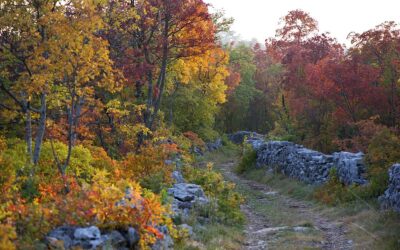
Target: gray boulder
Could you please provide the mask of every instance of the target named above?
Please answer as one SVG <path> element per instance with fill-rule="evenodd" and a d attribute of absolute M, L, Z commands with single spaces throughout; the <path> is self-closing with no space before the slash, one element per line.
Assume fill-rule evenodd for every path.
<path fill-rule="evenodd" d="M 46 238 L 47 243 L 50 245 L 57 241 L 62 241 L 62 245 L 63 244 L 65 249 L 69 249 L 73 246 L 74 232 L 76 228 L 75 227 L 67 226 L 62 226 L 57 228 L 50 232 Z"/>
<path fill-rule="evenodd" d="M 172 177 L 175 181 L 175 183 L 184 183 L 186 182 L 183 176 L 180 171 L 173 171 L 172 176 Z"/>
<path fill-rule="evenodd" d="M 253 137 L 246 139 L 246 143 L 250 144 L 254 150 L 258 151 L 261 147 L 265 142 L 265 140 L 261 138 Z"/>
<path fill-rule="evenodd" d="M 238 131 L 238 132 L 231 134 L 228 135 L 228 139 L 232 141 L 233 143 L 238 144 L 242 144 L 244 141 L 247 136 L 247 139 L 256 139 L 254 138 L 262 139 L 263 137 L 263 136 L 259 134 L 254 132 L 244 131 Z"/>
<path fill-rule="evenodd" d="M 92 227 L 80 228 L 75 229 L 74 234 L 73 246 L 78 246 L 84 249 L 95 249 L 101 246 L 105 243 L 105 238 L 103 238 L 102 239 L 100 229 L 95 226 L 90 226 Z"/>
<path fill-rule="evenodd" d="M 132 250 L 136 246 L 139 240 L 139 236 L 135 235 L 135 240 L 131 240 L 132 234 L 128 229 L 128 233 L 115 230 L 102 234 L 99 229 L 95 226 L 85 227 L 79 227 L 81 228 L 67 226 L 63 226 L 55 229 L 50 232 L 46 237 L 46 241 L 50 249 L 59 249 L 61 244 L 63 247 L 61 248 L 66 250 L 73 249 L 99 249 L 122 250 L 126 250 L 129 246 Z"/>
<path fill-rule="evenodd" d="M 358 153 L 343 152 L 333 153 L 334 164 L 337 169 L 337 173 L 340 181 L 346 185 L 356 184 L 361 185 L 368 183 L 363 176 L 366 171 L 366 167 L 364 163 L 364 154 L 360 152 Z"/>
<path fill-rule="evenodd" d="M 190 210 L 197 206 L 202 206 L 209 203 L 208 199 L 205 195 L 203 189 L 199 185 L 188 183 L 178 183 L 173 185 L 173 187 L 168 189 L 168 194 L 173 197 L 172 203 L 171 207 L 174 215 L 183 218 L 189 218 Z"/>
<path fill-rule="evenodd" d="M 215 142 L 210 142 L 206 143 L 206 148 L 207 146 L 208 151 L 213 152 L 211 151 L 215 151 L 217 150 L 223 146 L 222 140 L 219 138 L 214 141 Z"/>
<path fill-rule="evenodd" d="M 160 231 L 159 232 L 164 236 L 160 239 L 157 239 L 157 240 L 154 245 L 151 246 L 151 249 L 154 250 L 168 250 L 173 249 L 174 243 L 172 238 L 169 233 L 168 228 L 165 226 L 160 226 L 156 228 Z"/>
<path fill-rule="evenodd" d="M 398 163 L 392 166 L 389 170 L 389 184 L 387 189 L 383 195 L 379 197 L 379 201 L 380 203 L 382 208 L 387 209 L 392 209 L 400 213 L 400 164 Z"/>
<path fill-rule="evenodd" d="M 169 159 L 168 159 L 163 162 L 167 165 L 173 165 L 174 163 L 174 161 Z"/>
<path fill-rule="evenodd" d="M 176 199 L 183 202 L 201 201 L 207 200 L 204 193 L 203 189 L 199 185 L 188 183 L 178 183 L 173 185 L 173 187 L 168 189 L 168 193 L 171 195 Z"/>
<path fill-rule="evenodd" d="M 92 227 L 80 228 L 75 229 L 74 234 L 74 238 L 76 239 L 87 240 L 96 239 L 100 238 L 101 234 L 100 229 L 95 226 L 90 226 Z"/>
<path fill-rule="evenodd" d="M 126 239 L 119 231 L 115 230 L 113 230 L 108 234 L 103 236 L 107 241 L 109 246 L 113 246 L 116 249 L 121 249 L 126 247 L 127 240 Z"/>
<path fill-rule="evenodd" d="M 198 146 L 194 146 L 191 148 L 191 152 L 196 155 L 201 156 L 205 155 L 204 154 L 203 150 L 199 147 Z"/>
<path fill-rule="evenodd" d="M 182 158 L 180 154 L 175 155 L 172 159 L 168 159 L 163 162 L 167 165 L 175 165 L 175 167 L 179 169 L 180 168 L 184 165 L 183 164 Z"/>
<path fill-rule="evenodd" d="M 128 229 L 127 236 L 129 247 L 132 248 L 138 243 L 140 239 L 140 235 L 139 234 L 135 228 L 129 227 Z"/>

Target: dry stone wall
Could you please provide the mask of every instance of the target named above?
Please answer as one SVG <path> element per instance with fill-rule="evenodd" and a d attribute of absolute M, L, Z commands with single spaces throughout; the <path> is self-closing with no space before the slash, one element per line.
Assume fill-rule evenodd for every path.
<path fill-rule="evenodd" d="M 336 168 L 339 180 L 346 185 L 357 184 L 361 185 L 368 183 L 364 176 L 366 171 L 366 167 L 364 163 L 364 153 L 339 152 L 329 155 L 306 148 L 303 146 L 286 141 L 267 141 L 263 139 L 263 136 L 256 133 L 245 131 L 240 131 L 228 136 L 230 140 L 237 144 L 241 144 L 244 140 L 251 145 L 257 153 L 257 166 L 261 167 L 264 166 L 271 170 L 278 171 L 289 177 L 294 178 L 307 183 L 314 184 L 320 184 L 325 183 L 328 179 L 331 168 Z"/>
<path fill-rule="evenodd" d="M 393 209 L 398 212 L 400 213 L 400 164 L 394 164 L 389 170 L 389 184 L 387 189 L 385 192 L 379 199 L 381 206 L 386 209 Z"/>
<path fill-rule="evenodd" d="M 364 154 L 360 153 L 340 152 L 329 155 L 321 153 L 287 141 L 268 141 L 259 146 L 260 142 L 254 143 L 259 147 L 256 148 L 257 154 L 257 165 L 266 167 L 277 170 L 286 175 L 304 182 L 314 184 L 322 184 L 328 180 L 330 171 L 333 167 L 337 169 L 338 176 L 341 182 L 347 185 L 356 184 L 365 184 L 366 180 L 363 176 L 366 169 L 364 162 L 363 163 Z"/>
<path fill-rule="evenodd" d="M 241 131 L 227 136 L 233 143 L 240 144 L 245 142 L 251 145 L 257 154 L 257 167 L 265 167 L 270 171 L 277 171 L 285 175 L 310 184 L 322 184 L 328 181 L 330 170 L 336 168 L 337 175 L 340 181 L 346 185 L 363 185 L 368 183 L 365 177 L 366 167 L 363 153 L 337 152 L 330 155 L 324 154 L 287 141 L 268 141 L 264 140 L 263 136 L 249 131 Z M 400 162 L 392 166 L 389 170 L 389 184 L 387 189 L 383 195 L 379 197 L 379 201 L 383 209 L 393 209 L 400 213 Z"/>

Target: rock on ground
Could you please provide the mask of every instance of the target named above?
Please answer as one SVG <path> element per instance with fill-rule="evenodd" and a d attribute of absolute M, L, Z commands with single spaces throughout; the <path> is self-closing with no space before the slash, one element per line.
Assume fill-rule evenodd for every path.
<path fill-rule="evenodd" d="M 169 234 L 168 229 L 166 226 L 161 226 L 157 228 L 163 236 L 161 239 L 157 239 L 156 243 L 150 248 L 153 250 L 166 250 L 173 249 L 174 243 L 172 238 Z"/>
<path fill-rule="evenodd" d="M 206 143 L 206 148 L 207 146 L 208 151 L 213 152 L 211 151 L 215 151 L 217 150 L 223 146 L 222 140 L 219 138 L 214 141 L 215 142 L 210 142 Z"/>
<path fill-rule="evenodd" d="M 393 209 L 398 212 L 400 213 L 400 164 L 398 163 L 392 166 L 389 170 L 389 184 L 387 189 L 383 195 L 379 197 L 379 201 L 381 205 L 382 208 L 389 209 Z"/>
<path fill-rule="evenodd" d="M 187 217 L 189 216 L 189 212 L 193 207 L 198 206 L 206 205 L 209 201 L 205 195 L 203 189 L 199 185 L 188 183 L 178 183 L 173 185 L 173 187 L 168 189 L 168 194 L 173 197 L 172 206 L 172 211 L 176 216 Z"/>
<path fill-rule="evenodd" d="M 186 183 L 186 182 L 182 174 L 180 173 L 182 172 L 177 171 L 173 171 L 172 176 L 172 177 L 175 181 L 175 183 Z"/>
<path fill-rule="evenodd" d="M 242 144 L 244 141 L 246 137 L 248 139 L 246 140 L 261 139 L 263 138 L 263 135 L 254 132 L 246 131 L 241 131 L 231 134 L 228 135 L 228 139 L 232 141 L 233 143 L 238 144 Z"/>
<path fill-rule="evenodd" d="M 119 250 L 136 249 L 140 239 L 139 233 L 135 228 L 131 227 L 124 231 L 113 230 L 102 233 L 97 226 L 83 227 L 63 226 L 55 229 L 48 233 L 45 241 L 50 249 L 63 249 L 67 250 L 74 249 L 98 249 Z M 169 248 L 158 247 L 160 246 L 173 246 L 173 241 L 169 234 L 166 226 L 160 226 L 156 228 L 165 236 L 152 246 L 155 249 L 171 249 Z"/>

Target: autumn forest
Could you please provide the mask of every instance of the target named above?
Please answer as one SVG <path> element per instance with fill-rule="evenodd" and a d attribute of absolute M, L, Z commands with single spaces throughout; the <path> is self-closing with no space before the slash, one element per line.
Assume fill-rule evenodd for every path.
<path fill-rule="evenodd" d="M 217 160 L 232 154 L 243 164 L 252 165 L 252 150 L 245 145 L 235 145 L 228 135 L 241 131 L 251 131 L 263 135 L 265 140 L 289 141 L 326 154 L 341 151 L 366 153 L 368 186 L 344 186 L 333 179 L 313 193 L 313 199 L 328 206 L 354 201 L 349 191 L 366 200 L 375 199 L 384 193 L 388 185 L 388 169 L 400 159 L 400 27 L 397 22 L 389 20 L 361 33 L 349 32 L 350 46 L 342 44 L 328 33 L 321 33 L 313 14 L 297 9 L 283 14 L 281 20 L 276 20 L 276 35 L 260 43 L 230 39 L 229 35 L 233 19 L 201 0 L 132 0 L 128 1 L 100 0 L 0 0 L 0 249 L 167 249 L 165 239 L 170 238 L 178 249 L 217 249 L 212 247 L 186 248 L 190 242 L 201 241 L 179 225 L 190 224 L 194 229 L 193 217 L 205 218 L 207 222 L 224 225 L 228 228 L 246 226 L 246 217 L 239 207 L 246 202 L 243 193 L 207 160 L 213 153 Z M 180 173 L 188 183 L 193 183 L 204 191 L 207 202 L 190 215 L 177 215 L 170 189 L 178 186 Z M 87 247 L 76 231 L 89 226 L 97 226 L 102 232 L 117 232 L 127 239 L 127 243 L 116 243 L 115 236 Z M 62 226 L 76 228 L 71 245 L 49 233 Z M 141 237 L 131 241 L 132 229 Z M 186 211 L 181 202 L 178 211 Z M 226 246 L 221 249 L 240 249 Z"/>

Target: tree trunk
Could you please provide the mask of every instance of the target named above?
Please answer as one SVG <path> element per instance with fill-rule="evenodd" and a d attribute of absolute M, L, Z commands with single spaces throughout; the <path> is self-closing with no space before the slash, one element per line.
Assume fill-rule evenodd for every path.
<path fill-rule="evenodd" d="M 50 140 L 52 152 L 54 158 L 58 169 L 60 174 L 61 174 L 63 181 L 64 185 L 64 189 L 65 193 L 69 193 L 70 190 L 68 180 L 66 175 L 65 174 L 65 170 L 62 165 L 55 150 L 52 137 L 50 137 Z"/>
<path fill-rule="evenodd" d="M 169 27 L 170 17 L 168 13 L 166 13 L 166 16 L 164 21 L 163 38 L 162 60 L 161 69 L 160 68 L 160 73 L 157 85 L 159 92 L 157 96 L 155 97 L 154 106 L 154 111 L 150 119 L 150 123 L 148 127 L 150 129 L 151 129 L 154 121 L 155 120 L 159 110 L 163 93 L 165 86 L 166 73 L 168 60 L 168 54 L 169 48 L 168 37 Z"/>
<path fill-rule="evenodd" d="M 74 95 L 73 95 L 71 103 L 71 109 L 69 110 L 68 121 L 68 148 L 67 157 L 64 163 L 63 169 L 64 173 L 69 165 L 73 147 L 74 147 L 76 139 L 76 130 L 78 126 L 81 113 L 81 109 L 83 104 L 84 99 L 81 97 Z"/>
<path fill-rule="evenodd" d="M 40 99 L 41 97 L 41 101 L 40 114 L 37 132 L 35 140 L 35 146 L 33 156 L 33 161 L 34 165 L 37 165 L 38 161 L 39 161 L 41 148 L 42 145 L 46 127 L 47 112 L 46 95 L 45 93 L 42 93 Z"/>
<path fill-rule="evenodd" d="M 33 159 L 32 152 L 32 123 L 30 105 L 28 101 L 24 109 L 26 118 L 25 137 L 27 148 L 27 152 L 29 159 L 29 160 L 31 164 Z"/>
<path fill-rule="evenodd" d="M 394 75 L 393 76 L 391 83 L 391 117 L 392 115 L 391 120 L 392 125 L 395 129 L 397 126 L 397 107 L 398 109 L 397 100 L 397 86 L 395 78 L 394 80 Z M 394 74 L 394 69 L 392 74 Z"/>

